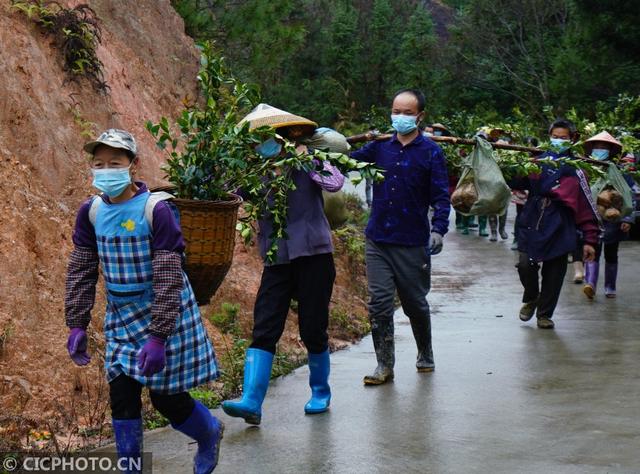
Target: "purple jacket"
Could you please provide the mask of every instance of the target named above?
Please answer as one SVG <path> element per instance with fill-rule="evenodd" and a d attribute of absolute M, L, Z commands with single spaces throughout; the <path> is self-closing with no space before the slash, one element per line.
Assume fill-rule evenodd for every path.
<path fill-rule="evenodd" d="M 336 168 L 325 162 L 324 169 L 330 172 L 331 176 L 322 176 L 314 172 L 309 173 L 298 170 L 293 171 L 293 179 L 296 186 L 295 190 L 290 192 L 288 196 L 287 233 L 288 239 L 279 239 L 277 256 L 273 263 L 266 262 L 266 255 L 271 243 L 270 235 L 273 229 L 271 220 L 267 218 L 259 220 L 258 242 L 260 253 L 266 265 L 286 264 L 295 258 L 334 252 L 329 224 L 324 213 L 324 201 L 322 195 L 323 189 L 329 192 L 336 192 L 340 190 L 344 182 L 344 177 Z"/>

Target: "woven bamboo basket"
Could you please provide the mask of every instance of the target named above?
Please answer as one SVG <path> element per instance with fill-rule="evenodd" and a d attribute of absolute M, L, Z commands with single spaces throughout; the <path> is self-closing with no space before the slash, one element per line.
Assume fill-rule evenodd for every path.
<path fill-rule="evenodd" d="M 224 279 L 232 263 L 234 251 L 238 209 L 242 202 L 242 198 L 233 194 L 229 194 L 229 199 L 221 201 L 204 201 L 175 198 L 172 201 L 180 212 L 180 222 L 186 246 L 186 270 L 197 300 L 200 305 L 208 304 Z M 152 189 L 156 191 L 175 192 L 173 187 L 168 186 Z"/>

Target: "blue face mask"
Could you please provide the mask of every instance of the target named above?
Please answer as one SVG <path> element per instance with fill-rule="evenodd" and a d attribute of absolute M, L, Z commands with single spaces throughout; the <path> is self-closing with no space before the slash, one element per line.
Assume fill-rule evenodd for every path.
<path fill-rule="evenodd" d="M 601 161 L 606 160 L 609 156 L 609 150 L 605 149 L 593 149 L 591 153 L 591 156 L 597 160 Z"/>
<path fill-rule="evenodd" d="M 437 130 L 433 132 L 434 136 L 442 136 L 443 134 L 443 132 L 439 130 Z"/>
<path fill-rule="evenodd" d="M 127 187 L 131 184 L 131 177 L 129 173 L 130 166 L 125 168 L 114 168 L 92 169 L 92 173 L 94 177 L 93 186 L 111 198 L 114 198 L 122 194 Z"/>
<path fill-rule="evenodd" d="M 262 143 L 256 147 L 256 152 L 265 158 L 271 158 L 279 155 L 282 149 L 282 145 L 278 141 L 271 137 L 270 139 Z"/>
<path fill-rule="evenodd" d="M 555 149 L 558 153 L 562 153 L 570 148 L 571 144 L 570 141 L 563 139 L 555 138 L 551 138 L 550 141 L 551 144 Z"/>
<path fill-rule="evenodd" d="M 405 135 L 410 133 L 417 129 L 417 116 L 403 115 L 399 114 L 397 115 L 391 115 L 392 127 L 401 135 Z"/>

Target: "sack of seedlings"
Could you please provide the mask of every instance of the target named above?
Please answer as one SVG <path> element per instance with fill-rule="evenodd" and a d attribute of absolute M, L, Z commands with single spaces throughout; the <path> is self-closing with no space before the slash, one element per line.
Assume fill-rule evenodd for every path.
<path fill-rule="evenodd" d="M 597 205 L 598 211 L 603 220 L 611 222 L 617 222 L 632 213 L 633 209 L 632 192 L 621 172 L 615 164 L 609 163 L 606 176 L 599 178 L 592 187 L 592 193 Z"/>
<path fill-rule="evenodd" d="M 476 145 L 472 153 L 467 160 L 457 186 L 451 197 L 452 206 L 463 215 L 478 215 L 482 216 L 495 215 L 503 215 L 511 199 L 511 192 L 495 159 L 492 146 L 484 139 L 476 136 Z"/>

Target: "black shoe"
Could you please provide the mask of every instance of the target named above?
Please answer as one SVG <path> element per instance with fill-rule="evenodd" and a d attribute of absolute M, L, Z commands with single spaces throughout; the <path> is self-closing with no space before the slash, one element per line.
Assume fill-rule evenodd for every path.
<path fill-rule="evenodd" d="M 536 309 L 537 304 L 537 300 L 523 304 L 520 310 L 519 317 L 521 321 L 526 322 L 530 320 L 534 316 Z"/>
<path fill-rule="evenodd" d="M 537 319 L 537 327 L 543 329 L 553 329 L 555 325 L 553 321 L 549 318 L 543 317 L 541 317 Z"/>

